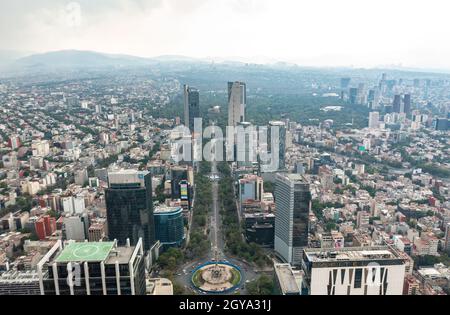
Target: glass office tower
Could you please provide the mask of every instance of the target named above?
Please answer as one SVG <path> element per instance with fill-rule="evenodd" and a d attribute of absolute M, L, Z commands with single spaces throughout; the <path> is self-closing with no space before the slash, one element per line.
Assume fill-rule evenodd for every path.
<path fill-rule="evenodd" d="M 301 174 L 277 174 L 276 180 L 275 197 L 276 206 L 275 227 L 275 251 L 287 262 L 294 265 L 298 265 L 301 263 L 302 251 L 308 244 L 309 222 L 309 215 L 311 207 L 311 195 L 309 183 Z"/>
<path fill-rule="evenodd" d="M 144 243 L 144 249 L 149 250 L 155 241 L 151 179 L 151 173 L 132 170 L 121 170 L 123 171 L 113 172 L 108 174 L 109 187 L 105 192 L 109 237 L 110 240 L 117 239 L 119 244 L 126 244 L 127 239 L 130 239 L 130 244 L 135 245 L 141 237 Z"/>

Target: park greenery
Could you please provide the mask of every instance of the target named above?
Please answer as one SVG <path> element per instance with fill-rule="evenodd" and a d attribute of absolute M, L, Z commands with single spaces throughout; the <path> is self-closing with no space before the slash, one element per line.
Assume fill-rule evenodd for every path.
<path fill-rule="evenodd" d="M 237 207 L 233 189 L 233 180 L 231 176 L 231 171 L 229 165 L 225 162 L 219 162 L 217 168 L 221 175 L 221 179 L 219 185 L 219 204 L 221 211 L 222 219 L 222 223 L 225 235 L 226 249 L 231 255 L 238 257 L 250 263 L 253 263 L 259 267 L 263 267 L 269 264 L 270 261 L 260 246 L 254 243 L 248 243 L 244 240 L 241 227 L 239 223 Z"/>
<path fill-rule="evenodd" d="M 275 288 L 274 280 L 268 276 L 264 274 L 257 278 L 257 279 L 250 282 L 246 285 L 246 288 L 249 295 L 269 295 L 274 294 Z"/>
<path fill-rule="evenodd" d="M 195 257 L 201 257 L 205 255 L 210 248 L 210 244 L 207 239 L 207 218 L 212 202 L 212 192 L 210 183 L 207 175 L 210 171 L 210 163 L 206 161 L 202 161 L 199 165 L 199 170 L 195 178 L 195 201 L 193 209 L 193 219 L 190 234 L 190 241 L 186 249 L 186 254 L 187 258 L 191 259 Z"/>

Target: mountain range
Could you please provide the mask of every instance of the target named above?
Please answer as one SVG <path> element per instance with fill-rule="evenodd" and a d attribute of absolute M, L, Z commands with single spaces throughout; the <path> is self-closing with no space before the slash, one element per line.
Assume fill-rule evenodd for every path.
<path fill-rule="evenodd" d="M 122 54 L 111 54 L 92 51 L 74 50 L 64 50 L 33 54 L 22 52 L 0 50 L 0 68 L 1 72 L 18 73 L 55 71 L 68 70 L 73 70 L 115 68 L 124 68 L 148 66 L 162 64 L 168 64 L 172 65 L 183 64 L 207 64 L 212 62 L 234 66 L 239 66 L 246 65 L 246 62 L 211 57 L 204 59 L 200 59 L 177 55 L 167 55 L 150 58 L 140 57 Z M 417 69 L 394 66 L 392 67 L 383 67 L 378 69 L 385 69 L 412 72 L 449 73 L 445 70 L 431 69 Z M 281 69 L 287 69 L 298 68 L 299 65 L 280 61 L 267 64 L 265 66 Z M 319 67 L 311 67 L 316 69 Z"/>

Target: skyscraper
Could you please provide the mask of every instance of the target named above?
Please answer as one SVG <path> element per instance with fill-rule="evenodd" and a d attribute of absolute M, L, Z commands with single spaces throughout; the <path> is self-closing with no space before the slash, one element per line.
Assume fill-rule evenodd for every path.
<path fill-rule="evenodd" d="M 120 244 L 125 244 L 128 237 L 132 245 L 136 244 L 141 237 L 144 243 L 144 249 L 149 250 L 152 246 L 155 240 L 154 231 L 153 204 L 152 199 L 151 176 L 149 172 L 138 171 L 134 170 L 122 170 L 117 172 L 112 172 L 108 174 L 109 188 L 105 190 L 105 195 L 109 235 L 110 240 L 117 239 Z"/>
<path fill-rule="evenodd" d="M 242 82 L 228 82 L 228 126 L 236 126 L 240 122 L 245 122 L 246 98 L 246 84 Z"/>
<path fill-rule="evenodd" d="M 194 119 L 200 117 L 199 100 L 199 90 L 192 88 L 187 85 L 184 85 L 184 122 L 185 126 L 189 128 L 192 133 L 194 129 Z"/>
<path fill-rule="evenodd" d="M 239 167 L 251 167 L 256 160 L 256 157 L 251 154 L 256 151 L 255 147 L 257 142 L 257 135 L 256 128 L 251 129 L 252 125 L 248 122 L 239 122 L 237 125 L 242 127 L 241 133 L 237 134 L 235 143 L 236 149 L 236 160 Z"/>
<path fill-rule="evenodd" d="M 450 223 L 447 223 L 446 226 L 445 236 L 444 249 L 447 253 L 450 253 Z"/>
<path fill-rule="evenodd" d="M 341 78 L 340 82 L 341 90 L 344 90 L 348 88 L 351 81 L 351 78 L 345 77 L 347 78 Z"/>
<path fill-rule="evenodd" d="M 369 125 L 368 127 L 372 129 L 376 129 L 379 128 L 379 124 L 380 116 L 379 112 L 370 112 L 369 117 Z"/>
<path fill-rule="evenodd" d="M 404 97 L 403 102 L 404 100 L 404 112 L 408 117 L 411 113 L 411 95 L 409 94 L 405 94 Z"/>
<path fill-rule="evenodd" d="M 350 88 L 349 93 L 349 100 L 350 104 L 354 105 L 357 104 L 358 98 L 358 88 Z"/>
<path fill-rule="evenodd" d="M 276 208 L 275 227 L 275 250 L 285 261 L 294 265 L 300 265 L 302 256 L 302 250 L 308 246 L 309 220 L 309 215 L 311 207 L 311 197 L 310 186 L 305 177 L 299 174 L 277 174 L 276 180 L 275 197 Z"/>
<path fill-rule="evenodd" d="M 270 121 L 268 131 L 268 149 L 271 154 L 274 150 L 278 150 L 278 170 L 282 170 L 285 169 L 285 164 L 286 142 L 286 124 L 281 121 Z M 277 138 L 272 135 L 272 127 L 279 128 L 279 133 Z M 278 149 L 275 148 L 278 147 Z"/>
<path fill-rule="evenodd" d="M 170 171 L 171 177 L 171 198 L 174 199 L 180 199 L 181 197 L 181 189 L 180 185 L 181 181 L 187 181 L 188 179 L 188 168 L 185 166 L 174 165 L 171 169 Z"/>
<path fill-rule="evenodd" d="M 393 107 L 393 112 L 398 113 L 402 112 L 401 111 L 401 97 L 400 95 L 396 95 L 394 96 Z"/>

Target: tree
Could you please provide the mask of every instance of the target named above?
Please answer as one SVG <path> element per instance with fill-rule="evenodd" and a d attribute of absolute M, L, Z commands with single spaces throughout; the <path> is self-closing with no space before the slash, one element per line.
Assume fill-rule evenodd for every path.
<path fill-rule="evenodd" d="M 172 271 L 176 270 L 177 266 L 181 264 L 182 263 L 184 259 L 184 255 L 182 251 L 180 249 L 171 247 L 173 248 L 169 248 L 166 252 L 159 256 L 158 262 L 161 267 L 161 268 L 166 269 L 170 271 Z"/>
<path fill-rule="evenodd" d="M 264 192 L 273 193 L 274 193 L 274 189 L 275 187 L 274 183 L 267 181 L 265 181 L 264 184 Z"/>
<path fill-rule="evenodd" d="M 274 292 L 275 285 L 273 279 L 272 279 L 266 275 L 263 274 L 257 279 L 247 284 L 247 290 L 248 294 L 253 295 L 272 295 Z"/>

